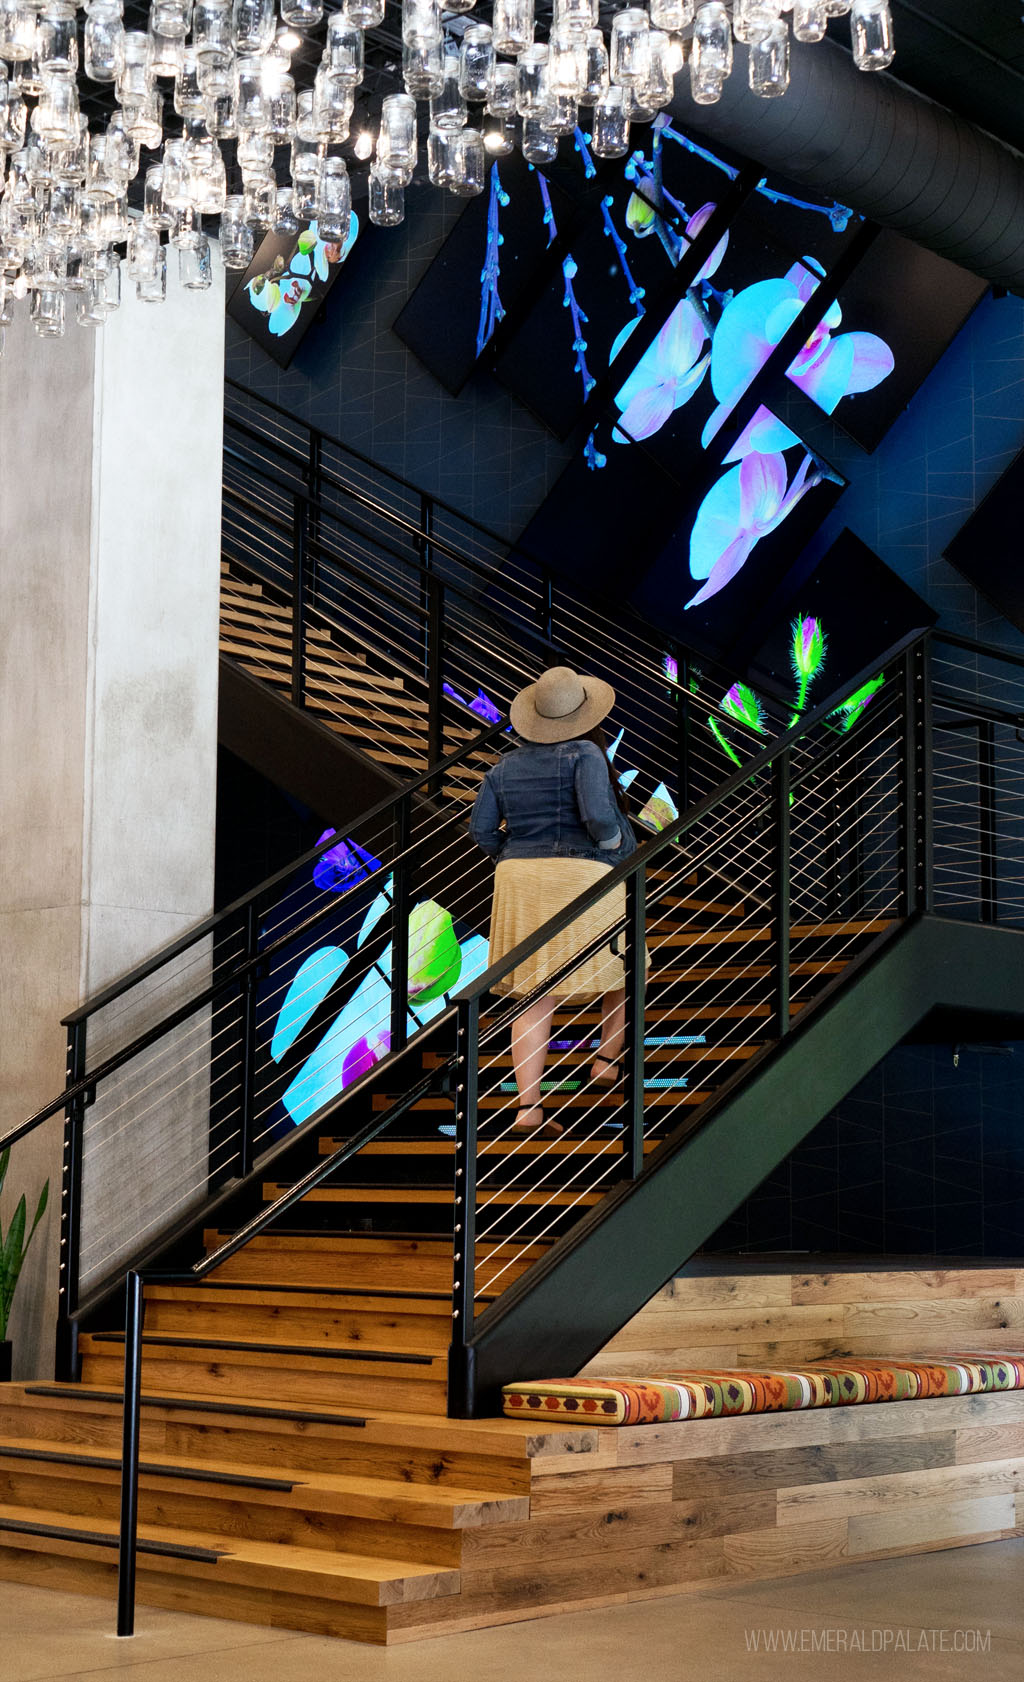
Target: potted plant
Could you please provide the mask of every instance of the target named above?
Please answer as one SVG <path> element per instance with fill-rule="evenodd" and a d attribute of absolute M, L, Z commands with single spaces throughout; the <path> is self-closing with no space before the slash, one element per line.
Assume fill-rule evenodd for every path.
<path fill-rule="evenodd" d="M 10 1381 L 12 1368 L 12 1346 L 7 1340 L 7 1329 L 15 1291 L 27 1250 L 47 1205 L 49 1186 L 48 1179 L 42 1189 L 31 1228 L 26 1238 L 27 1208 L 25 1194 L 20 1197 L 5 1236 L 0 1222 L 0 1382 Z M 10 1157 L 10 1146 L 0 1154 L 0 1192 L 2 1192 Z"/>

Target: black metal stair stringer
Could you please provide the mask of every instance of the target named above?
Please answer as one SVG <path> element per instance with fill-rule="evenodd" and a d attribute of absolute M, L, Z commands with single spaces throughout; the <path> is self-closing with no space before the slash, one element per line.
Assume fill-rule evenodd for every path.
<path fill-rule="evenodd" d="M 984 1011 L 1018 1019 L 1024 1032 L 1024 932 L 980 926 L 926 915 L 908 922 L 853 976 L 778 1045 L 706 1119 L 654 1155 L 636 1181 L 613 1192 L 477 1318 L 469 1350 L 477 1415 L 499 1412 L 501 1385 L 530 1377 L 575 1374 L 668 1281 L 730 1214 L 870 1070 L 932 1011 Z"/>

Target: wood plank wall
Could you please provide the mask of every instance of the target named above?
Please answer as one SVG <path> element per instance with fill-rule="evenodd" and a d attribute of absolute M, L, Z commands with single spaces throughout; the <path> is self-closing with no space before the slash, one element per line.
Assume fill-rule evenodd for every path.
<path fill-rule="evenodd" d="M 1024 1267 L 896 1268 L 885 1271 L 794 1271 L 730 1263 L 731 1271 L 706 1271 L 701 1264 L 667 1284 L 583 1370 L 588 1374 L 642 1374 L 687 1367 L 779 1366 L 843 1355 L 908 1356 L 983 1349 L 1024 1350 Z"/>
<path fill-rule="evenodd" d="M 528 1616 L 665 1596 L 705 1582 L 767 1578 L 1024 1535 L 1024 1392 L 1007 1393 L 593 1431 L 595 1442 L 560 1453 L 557 1434 L 538 1436 L 531 1452 L 530 1520 L 463 1532 L 460 1595 L 392 1610 L 388 1640 L 496 1624 Z M 911 1353 L 970 1348 L 1024 1349 L 1024 1269 L 1005 1268 L 784 1273 L 781 1269 L 692 1274 L 671 1282 L 589 1365 L 590 1372 L 653 1372 L 666 1366 L 759 1364 L 848 1353 Z"/>

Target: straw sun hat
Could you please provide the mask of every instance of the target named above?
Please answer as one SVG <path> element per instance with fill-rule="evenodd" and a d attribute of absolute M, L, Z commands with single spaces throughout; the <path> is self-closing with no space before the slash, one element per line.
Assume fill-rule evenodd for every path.
<path fill-rule="evenodd" d="M 584 736 L 605 718 L 615 703 L 615 692 L 611 685 L 593 676 L 578 674 L 568 666 L 547 669 L 537 681 L 523 688 L 511 702 L 510 715 L 513 728 L 520 737 L 531 742 L 553 744 Z"/>

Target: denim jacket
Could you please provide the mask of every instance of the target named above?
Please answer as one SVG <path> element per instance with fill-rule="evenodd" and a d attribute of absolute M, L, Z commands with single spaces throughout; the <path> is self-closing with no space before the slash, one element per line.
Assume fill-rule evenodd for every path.
<path fill-rule="evenodd" d="M 635 851 L 637 843 L 628 819 L 619 811 L 611 785 L 609 764 L 600 749 L 589 740 L 571 740 L 551 745 L 525 743 L 504 754 L 486 774 L 475 803 L 470 824 L 472 840 L 490 856 L 499 859 L 558 857 L 583 858 L 615 865 Z"/>

